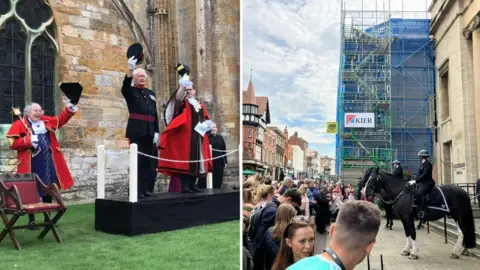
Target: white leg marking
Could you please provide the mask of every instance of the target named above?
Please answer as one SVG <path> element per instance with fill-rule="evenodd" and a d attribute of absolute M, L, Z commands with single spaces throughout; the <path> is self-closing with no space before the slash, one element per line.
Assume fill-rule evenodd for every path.
<path fill-rule="evenodd" d="M 418 250 L 417 241 L 413 240 L 410 238 L 412 242 L 412 248 L 413 246 L 411 254 L 414 255 L 418 255 L 417 252 L 418 254 Z"/>
<path fill-rule="evenodd" d="M 410 251 L 412 247 L 412 241 L 413 241 L 411 237 L 407 237 L 406 240 L 406 245 L 404 249 L 404 251 L 409 252 L 410 252 Z"/>
<path fill-rule="evenodd" d="M 454 254 L 459 255 L 462 248 L 463 239 L 464 237 L 462 232 L 457 222 L 457 226 L 458 238 L 454 247 L 453 252 Z"/>

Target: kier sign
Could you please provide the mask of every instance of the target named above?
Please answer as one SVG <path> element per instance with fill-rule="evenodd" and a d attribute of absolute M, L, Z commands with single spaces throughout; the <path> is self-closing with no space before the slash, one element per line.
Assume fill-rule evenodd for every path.
<path fill-rule="evenodd" d="M 374 128 L 375 126 L 375 114 L 373 113 L 345 113 L 345 122 L 344 127 L 347 128 Z"/>

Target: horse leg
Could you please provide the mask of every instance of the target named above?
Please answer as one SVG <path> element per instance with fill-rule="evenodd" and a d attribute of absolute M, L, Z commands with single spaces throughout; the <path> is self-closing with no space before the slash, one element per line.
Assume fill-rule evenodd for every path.
<path fill-rule="evenodd" d="M 450 257 L 452 259 L 459 259 L 462 247 L 463 239 L 463 233 L 457 221 L 458 240 L 457 238 L 457 240 Z"/>
<path fill-rule="evenodd" d="M 389 216 L 390 220 L 390 224 L 389 229 L 392 230 L 394 215 L 393 206 L 390 206 L 390 212 Z"/>
<path fill-rule="evenodd" d="M 407 223 L 410 235 L 411 235 L 412 243 L 412 251 L 408 258 L 411 259 L 418 259 L 418 243 L 416 240 L 416 235 L 414 219 L 413 215 L 411 215 Z"/>
<path fill-rule="evenodd" d="M 402 256 L 409 256 L 412 248 L 412 239 L 410 236 L 407 225 L 404 219 L 402 218 L 401 217 L 401 221 L 403 225 L 406 237 L 406 244 L 404 249 L 401 253 Z"/>
<path fill-rule="evenodd" d="M 423 219 L 419 219 L 419 223 L 417 227 L 417 230 L 419 230 L 423 228 L 424 219 L 423 221 Z"/>
<path fill-rule="evenodd" d="M 386 221 L 387 219 L 385 226 L 385 228 L 388 228 L 389 226 L 389 222 L 390 222 L 389 218 L 390 218 L 388 206 L 385 203 L 384 206 L 386 217 Z"/>

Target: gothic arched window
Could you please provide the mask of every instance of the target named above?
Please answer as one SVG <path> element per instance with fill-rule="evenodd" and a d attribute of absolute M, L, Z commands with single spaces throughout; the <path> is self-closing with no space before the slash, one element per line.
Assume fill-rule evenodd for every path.
<path fill-rule="evenodd" d="M 15 120 L 10 113 L 13 106 L 23 108 L 27 103 L 36 102 L 40 104 L 47 115 L 55 115 L 56 86 L 55 79 L 55 57 L 58 51 L 58 45 L 55 39 L 55 29 L 52 10 L 46 0 L 0 0 L 0 124 L 10 124 Z"/>

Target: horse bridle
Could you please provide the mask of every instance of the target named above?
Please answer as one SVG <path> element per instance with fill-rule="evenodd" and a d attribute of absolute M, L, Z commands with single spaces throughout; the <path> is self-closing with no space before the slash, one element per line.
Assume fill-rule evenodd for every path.
<path fill-rule="evenodd" d="M 405 189 L 405 187 L 394 199 L 388 202 L 384 201 L 381 197 L 379 197 L 380 201 L 381 201 L 386 204 L 394 204 L 397 199 L 402 195 Z M 370 180 L 370 179 L 374 178 L 370 176 L 364 188 L 365 190 L 365 195 L 366 193 L 366 189 Z M 375 181 L 377 181 L 379 180 L 381 176 L 378 173 L 375 178 Z M 375 195 L 375 191 L 374 189 L 374 193 Z"/>

